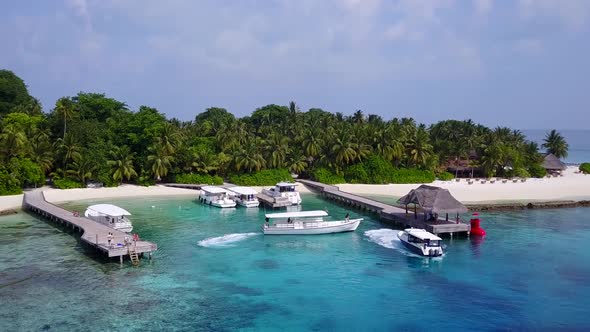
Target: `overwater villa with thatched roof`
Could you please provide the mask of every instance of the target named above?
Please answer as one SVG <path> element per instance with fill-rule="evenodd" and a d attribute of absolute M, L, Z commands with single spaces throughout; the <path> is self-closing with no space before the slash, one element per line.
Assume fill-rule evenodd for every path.
<path fill-rule="evenodd" d="M 464 205 L 453 197 L 448 190 L 438 187 L 426 185 L 422 185 L 417 188 L 412 190 L 406 195 L 402 197 L 397 202 L 406 206 L 406 215 L 408 212 L 408 205 L 414 203 L 414 218 L 417 219 L 417 210 L 416 206 L 419 205 L 424 213 L 424 221 L 433 218 L 437 220 L 439 215 L 445 214 L 447 222 L 449 218 L 449 214 L 456 214 L 457 222 L 459 219 L 459 214 L 467 212 L 468 210 Z"/>
<path fill-rule="evenodd" d="M 564 170 L 566 169 L 566 165 L 558 158 L 554 155 L 550 153 L 546 154 L 542 163 L 542 166 L 545 168 L 548 173 L 552 174 L 560 173 Z"/>

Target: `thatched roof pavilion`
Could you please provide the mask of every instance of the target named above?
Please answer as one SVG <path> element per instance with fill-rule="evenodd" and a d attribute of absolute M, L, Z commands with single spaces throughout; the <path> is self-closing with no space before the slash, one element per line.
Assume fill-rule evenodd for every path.
<path fill-rule="evenodd" d="M 459 213 L 464 213 L 469 210 L 460 202 L 453 197 L 448 190 L 438 187 L 426 185 L 422 185 L 419 187 L 412 190 L 406 195 L 400 198 L 397 202 L 406 205 L 406 213 L 407 211 L 407 206 L 413 202 L 414 206 L 415 218 L 416 216 L 416 205 L 420 205 L 425 214 L 428 213 L 434 215 L 446 214 L 448 219 L 448 214 L 457 214 L 457 219 Z"/>
<path fill-rule="evenodd" d="M 546 154 L 542 163 L 542 165 L 548 172 L 562 171 L 566 169 L 566 165 L 558 158 L 554 155 L 550 153 L 549 153 L 547 154 Z"/>

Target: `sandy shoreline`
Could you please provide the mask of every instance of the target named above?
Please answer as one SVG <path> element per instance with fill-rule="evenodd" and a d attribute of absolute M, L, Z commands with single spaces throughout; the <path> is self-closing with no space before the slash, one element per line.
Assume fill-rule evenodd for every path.
<path fill-rule="evenodd" d="M 529 179 L 525 182 L 510 182 L 504 183 L 497 181 L 492 184 L 488 182 L 484 184 L 477 182 L 470 185 L 463 179 L 458 182 L 454 181 L 436 181 L 430 185 L 446 188 L 460 201 L 466 203 L 522 202 L 576 200 L 590 200 L 590 175 L 575 174 L 576 167 L 568 167 L 563 176 L 555 178 Z M 44 191 L 47 200 L 54 203 L 58 203 L 81 200 L 126 197 L 168 196 L 194 196 L 198 195 L 197 191 L 188 189 L 166 187 L 161 185 L 147 187 L 131 185 L 124 185 L 114 188 L 88 188 L 63 190 L 48 188 L 36 189 Z M 342 184 L 337 186 L 343 191 L 361 195 L 373 195 L 399 197 L 420 185 L 416 184 L 399 184 L 377 185 L 353 184 Z M 0 196 L 0 211 L 20 208 L 22 203 L 22 195 Z M 304 193 L 309 191 L 304 185 L 298 185 L 297 190 Z M 264 187 L 252 187 L 260 192 Z"/>
<path fill-rule="evenodd" d="M 431 185 L 448 189 L 455 198 L 464 203 L 527 202 L 572 200 L 577 201 L 590 199 L 590 175 L 574 173 L 578 167 L 568 167 L 561 177 L 555 177 L 538 179 L 530 178 L 523 182 L 515 183 L 511 181 L 504 183 L 500 180 L 493 183 L 486 181 L 487 183 L 475 182 L 470 186 L 464 178 L 459 181 L 434 181 Z M 376 195 L 396 197 L 400 197 L 406 194 L 412 189 L 416 188 L 420 184 L 399 184 L 377 185 L 343 184 L 338 186 L 340 190 L 361 195 Z"/>

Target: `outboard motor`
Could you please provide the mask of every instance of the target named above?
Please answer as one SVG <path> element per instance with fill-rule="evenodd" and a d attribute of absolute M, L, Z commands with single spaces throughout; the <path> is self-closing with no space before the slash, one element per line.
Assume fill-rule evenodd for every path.
<path fill-rule="evenodd" d="M 475 214 L 474 212 L 470 221 L 471 226 L 470 235 L 481 236 L 485 236 L 486 234 L 485 230 L 484 229 L 480 227 L 480 222 L 479 215 L 476 211 Z"/>

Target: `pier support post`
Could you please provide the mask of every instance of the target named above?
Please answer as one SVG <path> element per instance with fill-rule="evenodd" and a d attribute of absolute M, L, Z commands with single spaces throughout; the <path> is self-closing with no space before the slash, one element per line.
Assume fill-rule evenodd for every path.
<path fill-rule="evenodd" d="M 120 260 L 120 265 L 124 264 L 123 263 L 123 256 L 121 255 L 119 256 Z"/>
<path fill-rule="evenodd" d="M 98 234 L 96 234 L 96 244 L 98 247 Z"/>

